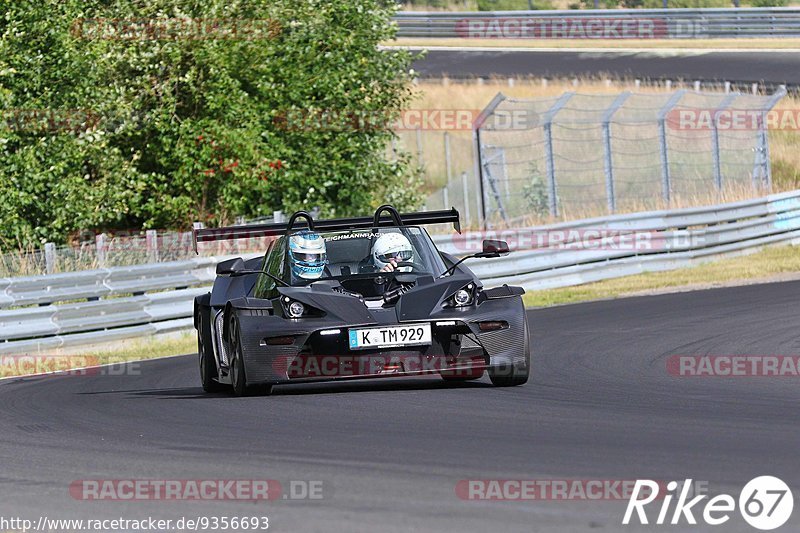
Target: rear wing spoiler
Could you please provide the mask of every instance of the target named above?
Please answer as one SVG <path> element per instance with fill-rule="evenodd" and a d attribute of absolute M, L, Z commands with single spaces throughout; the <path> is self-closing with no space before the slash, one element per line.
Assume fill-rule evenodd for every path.
<path fill-rule="evenodd" d="M 218 228 L 201 229 L 195 228 L 193 232 L 193 244 L 195 253 L 198 253 L 198 243 L 247 238 L 284 235 L 290 232 L 298 218 L 305 218 L 305 226 L 315 231 L 332 231 L 354 229 L 368 229 L 380 227 L 398 227 L 408 225 L 452 224 L 456 232 L 461 233 L 459 212 L 454 208 L 447 210 L 419 212 L 399 214 L 393 207 L 384 205 L 378 208 L 373 217 L 360 217 L 320 220 L 314 221 L 309 213 L 300 211 L 293 214 L 286 223 L 243 225 Z M 390 216 L 380 216 L 387 212 Z"/>

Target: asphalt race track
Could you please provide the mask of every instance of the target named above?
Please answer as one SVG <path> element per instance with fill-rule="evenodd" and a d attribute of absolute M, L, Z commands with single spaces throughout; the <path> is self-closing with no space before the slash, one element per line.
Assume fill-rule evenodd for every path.
<path fill-rule="evenodd" d="M 500 76 L 568 77 L 575 76 L 599 77 L 604 75 L 648 79 L 669 79 L 765 82 L 793 85 L 800 84 L 800 54 L 796 51 L 777 52 L 695 51 L 586 51 L 500 51 L 483 49 L 479 50 L 429 50 L 424 59 L 415 62 L 414 69 L 423 77 L 440 77 L 448 75 L 454 78 Z"/>
<path fill-rule="evenodd" d="M 434 378 L 277 388 L 274 396 L 238 399 L 225 394 L 204 395 L 199 387 L 195 356 L 185 356 L 143 363 L 124 376 L 56 376 L 9 380 L 0 383 L 1 515 L 57 518 L 227 516 L 270 516 L 270 530 L 281 531 L 754 531 L 737 515 L 725 526 L 622 527 L 625 501 L 464 501 L 454 491 L 459 479 L 682 480 L 686 478 L 707 481 L 711 492 L 738 495 L 745 482 L 759 475 L 776 474 L 796 490 L 800 485 L 798 404 L 800 396 L 797 377 L 673 377 L 665 369 L 669 355 L 798 354 L 800 281 L 590 303 L 529 311 L 534 334 L 534 379 L 522 388 L 494 389 L 486 381 L 453 386 Z M 83 501 L 69 496 L 69 483 L 83 479 L 276 479 L 286 488 L 290 480 L 322 480 L 322 500 L 261 502 Z M 798 511 L 783 530 L 796 530 Z"/>

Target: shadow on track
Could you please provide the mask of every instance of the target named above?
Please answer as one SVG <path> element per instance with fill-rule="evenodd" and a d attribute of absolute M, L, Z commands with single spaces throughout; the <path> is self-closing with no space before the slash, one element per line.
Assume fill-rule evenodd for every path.
<path fill-rule="evenodd" d="M 363 392 L 414 391 L 420 391 L 446 389 L 481 388 L 495 388 L 490 384 L 478 381 L 452 382 L 431 379 L 397 380 L 383 378 L 383 379 L 358 382 L 320 383 L 300 383 L 276 386 L 271 396 L 320 395 Z M 219 393 L 204 393 L 200 387 L 187 387 L 183 388 L 149 389 L 118 390 L 81 392 L 78 395 L 127 395 L 145 397 L 155 397 L 163 399 L 204 399 L 235 398 L 229 393 L 224 391 Z"/>

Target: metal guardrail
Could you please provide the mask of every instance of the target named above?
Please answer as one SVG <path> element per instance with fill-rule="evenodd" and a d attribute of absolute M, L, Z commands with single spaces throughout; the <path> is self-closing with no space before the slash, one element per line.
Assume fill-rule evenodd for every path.
<path fill-rule="evenodd" d="M 608 216 L 536 227 L 433 236 L 441 251 L 463 256 L 479 247 L 483 238 L 507 239 L 514 253 L 502 258 L 469 260 L 468 265 L 489 287 L 505 283 L 520 285 L 530 290 L 568 286 L 644 272 L 667 270 L 695 264 L 709 259 L 744 253 L 771 244 L 800 242 L 800 194 L 800 190 L 744 201 L 711 206 Z M 214 264 L 223 258 L 205 257 L 185 261 L 33 277 L 0 279 L 0 354 L 38 353 L 64 347 L 99 343 L 191 328 L 193 297 L 206 291 L 214 276 Z M 632 240 L 645 245 L 619 246 Z"/>
<path fill-rule="evenodd" d="M 771 244 L 800 242 L 800 190 L 757 199 L 710 206 L 610 216 L 538 227 L 468 233 L 457 238 L 437 236 L 435 240 L 442 251 L 462 255 L 465 248 L 474 249 L 483 237 L 509 240 L 513 253 L 507 257 L 477 261 L 467 264 L 487 285 L 514 284 L 533 290 L 569 286 L 645 272 L 667 270 L 690 265 L 709 258 L 719 258 L 743 253 Z M 639 238 L 640 244 L 619 245 L 627 236 Z M 515 240 L 523 246 L 514 246 Z"/>
<path fill-rule="evenodd" d="M 800 8 L 767 8 L 650 9 L 606 10 L 560 10 L 481 12 L 400 12 L 395 17 L 398 27 L 398 37 L 434 38 L 513 39 L 525 38 L 538 39 L 597 39 L 601 38 L 624 39 L 676 39 L 792 37 L 800 36 Z"/>
<path fill-rule="evenodd" d="M 192 327 L 192 304 L 194 296 L 206 292 L 215 275 L 215 265 L 221 258 L 204 257 L 191 260 L 75 272 L 50 275 L 12 278 L 0 278 L 0 353 L 32 353 L 69 346 L 105 342 Z"/>

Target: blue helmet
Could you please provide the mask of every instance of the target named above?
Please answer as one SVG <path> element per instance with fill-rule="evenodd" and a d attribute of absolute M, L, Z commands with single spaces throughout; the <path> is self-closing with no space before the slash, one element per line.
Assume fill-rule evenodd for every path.
<path fill-rule="evenodd" d="M 321 277 L 327 261 L 325 241 L 319 234 L 308 230 L 304 230 L 293 235 L 289 238 L 289 255 L 292 274 L 297 277 L 304 279 L 317 279 Z"/>

